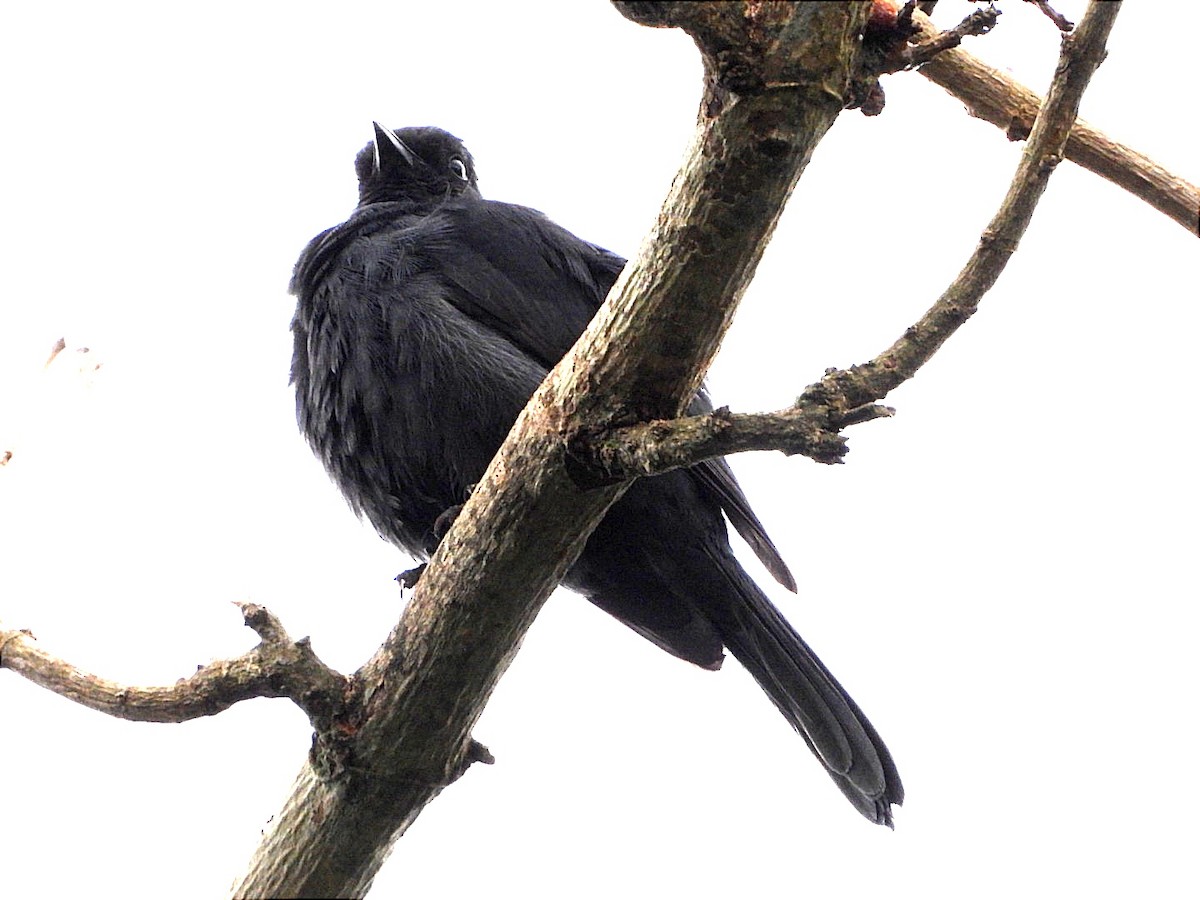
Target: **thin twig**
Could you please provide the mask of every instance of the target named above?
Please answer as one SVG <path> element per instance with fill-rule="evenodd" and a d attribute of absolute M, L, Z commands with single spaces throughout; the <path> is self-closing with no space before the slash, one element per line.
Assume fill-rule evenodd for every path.
<path fill-rule="evenodd" d="M 975 311 L 979 302 L 999 277 L 1023 235 L 1055 167 L 1060 162 L 1085 89 L 1104 55 L 1106 40 L 1120 7 L 1120 2 L 1092 2 L 1075 34 L 1065 37 L 1056 74 L 1047 99 L 1037 117 L 1009 191 L 966 265 L 930 310 L 890 348 L 865 365 L 827 374 L 823 381 L 807 389 L 801 399 L 836 410 L 849 409 L 877 401 L 913 375 Z"/>
<path fill-rule="evenodd" d="M 975 10 L 955 27 L 929 35 L 922 31 L 923 39 L 919 42 L 905 47 L 892 71 L 898 71 L 905 68 L 914 68 L 928 62 L 941 53 L 959 46 L 965 37 L 984 35 L 995 27 L 1000 11 L 990 3 L 987 7 Z"/>
<path fill-rule="evenodd" d="M 1051 7 L 1048 0 L 1025 0 L 1025 2 L 1030 3 L 1038 8 L 1042 13 L 1048 17 L 1061 32 L 1068 33 L 1074 29 L 1074 24 L 1064 16 Z"/>

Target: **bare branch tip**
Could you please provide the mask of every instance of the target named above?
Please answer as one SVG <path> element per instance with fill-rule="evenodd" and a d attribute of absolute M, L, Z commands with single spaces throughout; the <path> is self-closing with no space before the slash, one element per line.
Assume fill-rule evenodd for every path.
<path fill-rule="evenodd" d="M 906 48 L 898 61 L 903 64 L 893 66 L 890 71 L 916 68 L 928 62 L 943 52 L 958 47 L 965 37 L 985 35 L 996 27 L 1001 11 L 990 3 L 985 7 L 976 9 L 954 27 L 937 33 Z"/>
<path fill-rule="evenodd" d="M 1053 8 L 1047 0 L 1024 0 L 1038 8 L 1059 30 L 1065 34 L 1073 31 L 1075 27 L 1074 23 Z"/>
<path fill-rule="evenodd" d="M 472 739 L 470 743 L 468 754 L 469 761 L 473 763 L 477 762 L 487 765 L 493 765 L 495 762 L 495 757 L 486 746 L 476 740 Z"/>
<path fill-rule="evenodd" d="M 838 426 L 846 427 L 881 418 L 888 418 L 894 416 L 895 408 L 876 404 L 865 404 L 850 410 L 838 417 Z"/>
<path fill-rule="evenodd" d="M 244 624 L 256 633 L 264 644 L 276 646 L 289 643 L 291 640 L 281 621 L 266 607 L 255 603 L 240 601 L 232 601 L 242 612 Z"/>

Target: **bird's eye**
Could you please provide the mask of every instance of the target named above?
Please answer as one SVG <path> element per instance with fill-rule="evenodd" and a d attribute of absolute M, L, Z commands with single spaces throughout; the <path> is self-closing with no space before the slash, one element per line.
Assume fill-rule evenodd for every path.
<path fill-rule="evenodd" d="M 464 181 L 469 180 L 466 165 L 462 159 L 455 157 L 450 160 L 449 167 L 453 174 Z"/>

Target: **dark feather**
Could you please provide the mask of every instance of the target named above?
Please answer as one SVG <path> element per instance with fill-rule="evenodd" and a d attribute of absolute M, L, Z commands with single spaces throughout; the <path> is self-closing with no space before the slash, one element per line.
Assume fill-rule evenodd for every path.
<path fill-rule="evenodd" d="M 353 508 L 390 540 L 421 559 L 436 549 L 438 516 L 463 502 L 543 378 L 581 334 L 617 278 L 625 260 L 572 235 L 536 211 L 479 197 L 473 162 L 460 141 L 435 128 L 387 130 L 377 127 L 379 145 L 359 153 L 360 205 L 347 222 L 315 237 L 297 263 L 291 288 L 297 299 L 292 374 L 301 429 Z M 634 483 L 592 534 L 564 583 L 672 654 L 706 668 L 719 668 L 727 646 L 802 736 L 855 807 L 873 821 L 890 824 L 891 804 L 901 802 L 903 790 L 887 749 L 856 705 L 734 559 L 722 515 L 726 516 L 778 581 L 795 591 L 794 580 L 723 459 Z M 712 410 L 703 391 L 688 406 L 691 414 Z"/>

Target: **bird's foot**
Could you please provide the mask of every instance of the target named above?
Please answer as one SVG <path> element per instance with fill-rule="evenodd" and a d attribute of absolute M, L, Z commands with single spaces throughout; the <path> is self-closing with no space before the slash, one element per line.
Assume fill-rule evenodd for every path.
<path fill-rule="evenodd" d="M 416 567 L 402 572 L 395 576 L 395 580 L 400 584 L 403 589 L 411 589 L 416 586 L 422 574 L 426 568 L 427 564 L 423 563 Z"/>

